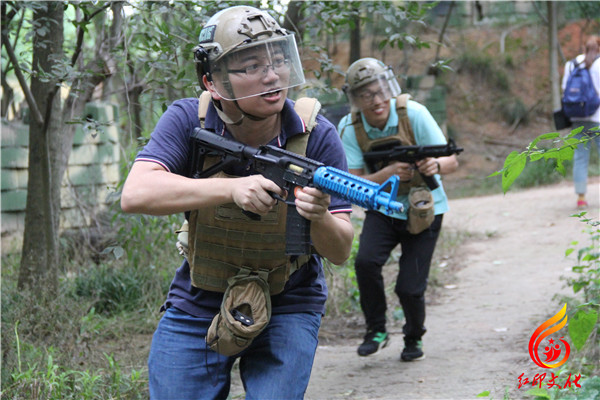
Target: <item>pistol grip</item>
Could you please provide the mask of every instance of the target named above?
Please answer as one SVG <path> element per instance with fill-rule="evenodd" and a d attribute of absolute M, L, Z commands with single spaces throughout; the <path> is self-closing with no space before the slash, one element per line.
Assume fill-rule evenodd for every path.
<path fill-rule="evenodd" d="M 434 176 L 426 176 L 422 174 L 421 175 L 421 176 L 423 180 L 426 184 L 430 190 L 434 190 L 438 188 L 439 186 Z"/>

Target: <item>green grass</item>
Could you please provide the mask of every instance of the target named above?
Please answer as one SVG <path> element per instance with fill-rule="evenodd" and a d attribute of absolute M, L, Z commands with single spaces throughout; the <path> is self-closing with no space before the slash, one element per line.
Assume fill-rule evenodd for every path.
<path fill-rule="evenodd" d="M 103 253 L 83 248 L 75 241 L 63 240 L 59 294 L 51 298 L 40 296 L 44 288 L 37 288 L 30 292 L 18 290 L 16 286 L 20 259 L 19 253 L 2 255 L 2 399 L 111 399 L 147 399 L 147 348 L 159 317 L 158 310 L 165 298 L 171 279 L 181 259 L 175 247 L 174 228 L 179 221 L 175 218 L 145 217 L 116 214 L 113 220 L 121 227 L 112 238 L 111 251 Z M 130 346 L 123 345 L 123 339 L 133 340 L 140 334 L 144 343 Z"/>

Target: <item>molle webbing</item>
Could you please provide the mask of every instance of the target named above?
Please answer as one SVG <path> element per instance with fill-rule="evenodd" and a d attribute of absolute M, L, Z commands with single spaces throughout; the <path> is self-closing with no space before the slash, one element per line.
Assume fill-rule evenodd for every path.
<path fill-rule="evenodd" d="M 415 145 L 416 143 L 411 125 L 407 113 L 407 102 L 410 97 L 408 94 L 404 94 L 397 97 L 396 104 L 396 110 L 398 117 L 398 130 L 396 135 L 386 137 L 377 139 L 370 139 L 367 134 L 362 123 L 362 120 L 360 112 L 353 115 L 352 124 L 355 130 L 355 135 L 362 152 L 368 152 L 375 146 L 388 142 L 399 141 L 403 145 Z"/>
<path fill-rule="evenodd" d="M 250 218 L 234 203 L 191 211 L 189 219 L 189 250 L 188 261 L 190 265 L 190 273 L 193 286 L 212 291 L 223 292 L 228 288 L 228 279 L 237 275 L 241 269 L 248 269 L 267 276 L 271 295 L 279 294 L 292 273 L 310 260 L 310 255 L 298 257 L 293 259 L 285 255 L 285 240 L 287 205 L 281 201 L 268 214 L 261 217 L 258 221 Z M 320 105 L 316 99 L 302 98 L 297 101 L 294 108 L 306 125 L 306 131 L 295 135 L 289 138 L 286 145 L 287 150 L 305 156 L 310 132 L 315 126 Z M 209 92 L 203 92 L 199 99 L 198 117 L 203 125 L 211 98 Z M 203 162 L 206 169 L 217 162 L 219 158 L 207 157 Z M 219 172 L 210 178 L 232 178 L 223 172 Z"/>
<path fill-rule="evenodd" d="M 216 207 L 193 211 L 190 215 L 190 238 L 189 258 L 193 285 L 202 289 L 223 292 L 227 287 L 227 280 L 237 274 L 241 266 L 257 271 L 269 271 L 268 282 L 273 294 L 281 292 L 290 274 L 300 266 L 292 263 L 285 254 L 285 219 L 287 211 L 287 204 L 280 202 L 266 215 L 261 217 L 261 221 L 256 221 L 244 215 L 241 209 L 234 204 L 227 204 Z"/>

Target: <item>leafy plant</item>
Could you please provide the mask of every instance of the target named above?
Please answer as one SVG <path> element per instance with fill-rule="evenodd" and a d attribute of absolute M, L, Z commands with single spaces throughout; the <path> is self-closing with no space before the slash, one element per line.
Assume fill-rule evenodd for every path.
<path fill-rule="evenodd" d="M 522 174 L 515 180 L 514 185 L 515 187 L 526 188 L 555 183 L 559 182 L 562 178 L 560 174 L 555 173 L 556 164 L 555 160 L 551 159 L 544 162 L 529 164 L 526 166 Z"/>
<path fill-rule="evenodd" d="M 482 85 L 488 85 L 501 94 L 509 93 L 510 85 L 506 72 L 497 66 L 497 62 L 492 56 L 480 51 L 465 50 L 456 60 L 456 69 L 459 73 L 466 72 L 472 75 L 474 79 L 478 81 Z"/>
<path fill-rule="evenodd" d="M 532 162 L 542 160 L 554 160 L 556 163 L 555 170 L 564 176 L 565 174 L 565 161 L 572 160 L 575 148 L 581 143 L 585 143 L 591 139 L 591 136 L 587 135 L 580 139 L 574 137 L 583 130 L 583 127 L 578 127 L 562 138 L 559 132 L 546 133 L 539 136 L 530 143 L 525 151 L 520 153 L 516 151 L 511 152 L 505 160 L 503 168 L 499 171 L 493 173 L 488 177 L 493 177 L 498 175 L 502 175 L 502 188 L 505 194 L 510 187 L 523 171 L 528 162 Z M 543 144 L 548 144 L 545 146 L 540 146 Z"/>
<path fill-rule="evenodd" d="M 162 299 L 168 288 L 169 281 L 156 277 L 156 268 L 143 268 L 132 266 L 123 267 L 104 265 L 91 265 L 87 270 L 73 280 L 72 295 L 82 299 L 89 299 L 97 313 L 109 315 L 124 311 L 130 311 L 141 308 L 148 293 L 154 291 L 149 288 L 153 286 L 159 286 L 157 298 Z"/>
<path fill-rule="evenodd" d="M 572 216 L 578 217 L 581 222 L 586 224 L 585 232 L 589 235 L 589 244 L 581 244 L 577 241 L 573 241 L 565 253 L 567 257 L 576 253 L 576 265 L 571 268 L 576 277 L 570 277 L 566 279 L 567 283 L 572 289 L 577 298 L 570 301 L 575 305 L 576 311 L 569 319 L 568 332 L 572 342 L 578 351 L 578 356 L 569 361 L 573 364 L 577 363 L 582 372 L 591 376 L 597 374 L 600 369 L 597 361 L 600 354 L 600 343 L 598 343 L 600 330 L 599 325 L 600 297 L 600 222 L 586 217 L 586 211 Z M 579 249 L 574 246 L 582 245 Z"/>
<path fill-rule="evenodd" d="M 145 388 L 146 384 L 139 371 L 133 370 L 130 375 L 123 374 L 119 365 L 112 355 L 104 354 L 108 364 L 108 369 L 102 368 L 92 373 L 88 370 L 82 371 L 65 368 L 55 362 L 54 354 L 56 350 L 52 347 L 47 349 L 45 356 L 39 357 L 37 362 L 24 366 L 21 360 L 22 351 L 40 354 L 39 350 L 31 346 L 26 346 L 19 341 L 18 322 L 14 327 L 16 338 L 18 362 L 15 370 L 11 374 L 8 383 L 3 382 L 1 398 L 20 399 L 46 399 L 51 400 L 115 398 L 124 399 L 141 399 L 146 397 Z"/>
<path fill-rule="evenodd" d="M 598 246 L 600 239 L 600 222 L 586 217 L 587 213 L 582 211 L 582 213 L 573 215 L 573 217 L 578 217 L 581 221 L 587 225 L 586 230 L 589 235 L 590 243 L 580 248 L 577 252 L 577 265 L 572 268 L 573 272 L 577 273 L 579 277 L 568 280 L 569 285 L 573 287 L 574 293 L 582 292 L 585 302 L 600 303 L 600 251 Z M 566 250 L 565 255 L 568 256 L 574 253 L 578 249 L 571 247 Z M 570 245 L 575 246 L 580 244 L 578 241 L 573 241 Z"/>
<path fill-rule="evenodd" d="M 488 390 L 486 390 L 476 395 L 476 397 L 487 398 L 488 398 L 491 400 L 493 400 L 493 398 L 490 391 Z M 508 393 L 508 388 L 506 388 L 502 399 L 505 400 L 510 400 L 510 397 Z"/>
<path fill-rule="evenodd" d="M 359 238 L 356 234 L 353 240 L 351 252 L 350 256 L 346 262 L 338 266 L 333 264 L 324 259 L 325 270 L 328 272 L 327 277 L 329 293 L 329 299 L 327 303 L 327 314 L 338 315 L 353 312 L 359 310 L 359 298 L 360 298 L 354 265 L 359 246 Z M 360 227 L 354 229 L 360 232 Z M 358 224 L 360 221 L 353 221 Z"/>
<path fill-rule="evenodd" d="M 577 264 L 571 268 L 577 277 L 567 279 L 567 283 L 580 298 L 571 302 L 579 302 L 569 320 L 568 333 L 573 344 L 578 351 L 577 356 L 572 356 L 569 360 L 569 366 L 579 362 L 578 368 L 582 369 L 584 377 L 587 371 L 590 375 L 597 374 L 598 366 L 598 309 L 600 309 L 600 249 L 598 245 L 600 241 L 600 222 L 586 217 L 586 212 L 574 215 L 587 225 L 590 241 L 590 245 L 585 245 L 578 250 L 574 247 L 579 245 L 579 241 L 571 241 L 571 247 L 566 250 L 565 255 L 569 256 L 577 251 Z M 574 149 L 581 143 L 585 143 L 591 139 L 591 135 L 585 135 L 580 138 L 574 137 L 582 131 L 583 127 L 578 127 L 562 138 L 558 132 L 544 134 L 539 136 L 530 143 L 526 150 L 520 153 L 516 151 L 511 152 L 506 158 L 503 169 L 489 176 L 502 175 L 502 188 L 505 194 L 520 175 L 528 163 L 543 160 L 551 160 L 555 162 L 555 170 L 564 175 L 565 171 L 564 162 L 573 159 Z M 552 398 L 545 389 L 526 392 L 537 399 L 548 399 Z M 595 381 L 585 384 L 592 387 L 584 389 L 595 393 Z M 550 146 L 541 147 L 542 142 L 550 142 Z M 590 378 L 583 377 L 582 382 L 590 381 Z M 584 351 L 589 342 L 590 351 Z M 586 360 L 589 356 L 591 363 Z"/>

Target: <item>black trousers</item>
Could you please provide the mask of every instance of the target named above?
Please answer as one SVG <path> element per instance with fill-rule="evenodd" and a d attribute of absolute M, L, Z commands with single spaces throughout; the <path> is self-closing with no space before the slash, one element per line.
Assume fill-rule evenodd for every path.
<path fill-rule="evenodd" d="M 406 338 L 420 339 L 426 331 L 424 324 L 425 318 L 425 292 L 427 285 L 431 261 L 442 223 L 443 215 L 437 215 L 429 228 L 417 235 L 410 234 L 406 228 L 406 221 L 392 218 L 376 211 L 367 211 L 360 237 L 359 248 L 355 263 L 355 267 L 360 296 L 360 302 L 368 330 L 385 331 L 387 309 L 384 283 L 382 273 L 382 267 L 387 261 L 392 251 L 399 242 L 401 246 L 401 256 L 399 262 L 399 271 L 396 282 L 395 289 L 404 313 L 405 321 L 403 332 Z"/>

